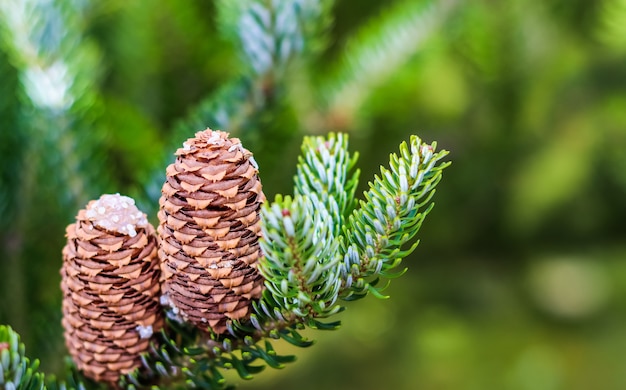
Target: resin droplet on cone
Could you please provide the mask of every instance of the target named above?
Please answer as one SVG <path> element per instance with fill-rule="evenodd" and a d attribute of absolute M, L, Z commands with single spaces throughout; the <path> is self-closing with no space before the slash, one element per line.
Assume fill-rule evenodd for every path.
<path fill-rule="evenodd" d="M 154 229 L 148 222 L 145 215 L 136 208 L 133 199 L 116 194 L 103 196 L 96 201 L 91 201 L 84 210 L 79 211 L 76 223 L 67 226 L 67 244 L 63 249 L 63 259 L 61 288 L 63 293 L 63 324 L 66 344 L 77 366 L 88 377 L 97 381 L 116 382 L 122 375 L 130 372 L 141 365 L 140 354 L 148 350 L 151 335 L 163 327 L 163 318 L 159 300 L 159 268 L 157 256 L 157 243 Z"/>
<path fill-rule="evenodd" d="M 228 319 L 240 319 L 249 316 L 252 300 L 261 297 L 263 281 L 255 266 L 261 255 L 258 240 L 261 233 L 259 210 L 264 199 L 258 175 L 258 169 L 250 152 L 243 148 L 238 138 L 229 138 L 228 133 L 207 129 L 186 142 L 176 153 L 176 161 L 167 168 L 167 179 L 163 187 L 159 215 L 159 256 L 161 260 L 162 280 L 162 304 L 171 307 L 170 315 L 192 323 L 205 331 L 209 326 L 215 333 L 224 333 Z"/>

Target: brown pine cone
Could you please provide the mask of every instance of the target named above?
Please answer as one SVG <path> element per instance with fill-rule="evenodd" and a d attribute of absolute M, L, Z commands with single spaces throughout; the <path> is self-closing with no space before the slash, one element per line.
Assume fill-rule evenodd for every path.
<path fill-rule="evenodd" d="M 77 366 L 88 377 L 97 381 L 116 382 L 122 375 L 130 372 L 141 364 L 140 355 L 148 349 L 151 335 L 163 327 L 162 309 L 159 304 L 159 271 L 155 230 L 148 222 L 145 214 L 136 209 L 133 198 L 117 195 L 102 195 L 99 200 L 90 202 L 85 209 L 79 211 L 76 223 L 67 226 L 67 244 L 63 249 L 63 265 L 61 270 L 63 299 L 63 323 L 66 344 Z"/>
<path fill-rule="evenodd" d="M 178 149 L 176 161 L 167 168 L 167 179 L 163 187 L 160 203 L 158 235 L 162 277 L 162 292 L 161 303 L 171 309 L 169 314 L 175 318 L 190 322 L 206 332 L 209 328 L 218 334 L 225 332 L 227 319 L 241 319 L 249 315 L 252 300 L 259 298 L 262 292 L 263 280 L 256 267 L 257 260 L 262 256 L 258 241 L 261 232 L 259 212 L 261 204 L 265 199 L 258 176 L 258 169 L 250 152 L 242 147 L 238 138 L 228 138 L 228 133 L 206 129 L 185 142 L 183 148 Z"/>

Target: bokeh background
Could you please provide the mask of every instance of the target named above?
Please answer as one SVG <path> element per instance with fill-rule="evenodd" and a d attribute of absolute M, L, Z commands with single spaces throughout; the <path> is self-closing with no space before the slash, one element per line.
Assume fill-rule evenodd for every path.
<path fill-rule="evenodd" d="M 435 196 L 436 206 L 420 231 L 421 245 L 405 262 L 410 271 L 390 285 L 388 301 L 369 298 L 347 305 L 339 332 L 307 332 L 318 343 L 302 351 L 283 345 L 279 351 L 296 353 L 299 361 L 280 371 L 267 370 L 252 381 L 240 383 L 240 389 L 454 389 L 569 390 L 626 388 L 626 73 L 626 0 L 299 1 L 324 7 L 302 25 L 275 17 L 267 24 L 285 45 L 268 60 L 258 46 L 258 21 L 236 19 L 242 10 L 228 1 L 1 0 L 0 9 L 0 323 L 12 325 L 22 336 L 29 356 L 39 358 L 46 372 L 58 371 L 64 354 L 60 317 L 59 272 L 65 228 L 79 208 L 102 193 L 132 194 L 154 222 L 163 168 L 180 142 L 208 126 L 234 132 L 256 156 L 267 196 L 290 192 L 302 135 L 339 131 L 350 133 L 352 150 L 360 152 L 362 188 L 402 141 L 415 134 L 450 151 L 451 162 Z"/>

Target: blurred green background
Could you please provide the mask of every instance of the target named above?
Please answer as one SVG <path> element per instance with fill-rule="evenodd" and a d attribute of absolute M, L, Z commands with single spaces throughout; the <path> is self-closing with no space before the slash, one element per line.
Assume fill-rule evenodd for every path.
<path fill-rule="evenodd" d="M 318 342 L 310 349 L 293 351 L 285 344 L 279 352 L 295 352 L 300 360 L 281 371 L 267 370 L 252 381 L 240 383 L 240 389 L 454 389 L 569 390 L 626 388 L 626 112 L 626 0 L 337 1 L 302 30 L 303 44 L 284 61 L 275 58 L 271 70 L 254 68 L 261 62 L 244 49 L 258 32 L 234 19 L 239 10 L 227 1 L 3 0 L 0 12 L 0 321 L 21 333 L 29 356 L 40 358 L 46 371 L 58 371 L 64 351 L 60 321 L 59 272 L 65 227 L 88 200 L 113 191 L 134 196 L 153 221 L 164 167 L 181 141 L 208 126 L 234 132 L 256 156 L 267 196 L 290 192 L 302 135 L 339 131 L 350 132 L 352 150 L 361 152 L 362 187 L 411 133 L 451 151 L 452 166 L 447 169 L 435 197 L 436 206 L 419 233 L 422 243 L 406 263 L 410 271 L 389 287 L 390 300 L 367 299 L 347 305 L 339 332 L 308 332 Z"/>

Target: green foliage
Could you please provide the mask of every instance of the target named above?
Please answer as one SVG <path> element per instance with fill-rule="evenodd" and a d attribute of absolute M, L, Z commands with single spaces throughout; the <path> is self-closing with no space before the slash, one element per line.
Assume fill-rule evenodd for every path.
<path fill-rule="evenodd" d="M 390 1 L 365 0 L 357 2 L 247 0 L 243 1 L 165 0 L 156 7 L 151 2 L 0 0 L 0 276 L 0 323 L 11 323 L 47 371 L 59 373 L 60 382 L 48 375 L 50 389 L 64 382 L 68 388 L 89 387 L 70 366 L 64 367 L 59 315 L 58 272 L 64 228 L 82 202 L 106 191 L 132 194 L 144 210 L 154 217 L 166 164 L 182 141 L 205 127 L 229 131 L 254 152 L 268 197 L 292 208 L 323 206 L 334 222 L 307 220 L 340 232 L 341 279 L 352 276 L 351 284 L 340 287 L 340 296 L 351 300 L 369 292 L 384 296 L 385 279 L 403 271 L 395 259 L 413 246 L 403 240 L 411 228 L 398 237 L 361 225 L 376 216 L 376 210 L 346 201 L 357 188 L 354 165 L 337 164 L 306 146 L 297 167 L 293 166 L 302 135 L 349 131 L 352 146 L 363 154 L 359 166 L 365 177 L 372 177 L 389 151 L 415 131 L 454 151 L 455 163 L 437 195 L 438 208 L 423 233 L 423 253 L 430 259 L 392 285 L 393 300 L 350 306 L 340 318 L 351 332 L 328 332 L 303 364 L 275 375 L 270 371 L 254 382 L 255 388 L 513 388 L 625 388 L 620 357 L 626 344 L 623 334 L 625 284 L 623 261 L 626 120 L 624 27 L 626 23 L 624 0 Z M 287 299 L 276 300 L 269 292 L 258 304 L 250 323 L 232 324 L 235 335 L 218 341 L 222 361 L 212 351 L 200 356 L 182 351 L 179 362 L 173 347 L 161 340 L 148 379 L 163 379 L 154 363 L 168 361 L 158 350 L 164 347 L 176 364 L 208 368 L 212 387 L 219 388 L 225 366 L 251 372 L 282 347 L 274 338 L 308 346 L 302 327 L 336 327 L 333 317 L 282 327 L 286 306 L 306 310 L 292 293 L 299 284 L 291 284 L 279 257 L 270 274 L 287 280 Z M 571 278 L 542 287 L 556 296 L 537 297 L 526 280 L 526 270 L 546 254 L 561 259 L 575 255 L 607 272 L 603 287 L 611 292 L 597 310 L 566 318 L 551 304 L 570 303 L 590 292 Z M 396 219 L 416 226 L 429 209 L 427 204 L 414 214 L 397 212 Z M 365 198 L 385 208 L 383 228 L 394 220 L 386 215 L 387 199 L 370 190 Z M 337 174 L 329 182 L 309 173 L 309 166 Z M 172 343 L 192 348 L 198 339 L 182 341 L 173 323 Z M 333 288 L 323 286 L 306 294 L 324 298 Z M 289 193 L 294 172 L 297 184 L 292 196 L 275 197 L 276 193 Z M 396 253 L 384 246 L 386 240 L 401 243 Z M 338 140 L 330 156 L 348 150 Z M 253 334 L 252 347 L 236 342 Z M 333 138 L 307 137 L 311 145 Z M 360 243 L 375 247 L 372 259 Z M 290 251 L 310 253 L 297 244 Z M 321 313 L 341 303 L 314 309 Z M 318 200 L 302 198 L 313 191 Z M 571 345 L 581 352 L 572 358 Z M 281 213 L 277 227 L 285 228 Z"/>
<path fill-rule="evenodd" d="M 31 362 L 25 355 L 25 347 L 20 341 L 19 335 L 8 326 L 0 325 L 0 388 L 7 390 L 31 390 L 44 389 L 44 375 L 37 371 L 39 364 L 37 360 Z"/>
<path fill-rule="evenodd" d="M 19 113 L 19 125 L 23 130 L 16 133 L 30 140 L 24 146 L 23 154 L 17 161 L 25 161 L 21 183 L 25 196 L 31 196 L 35 186 L 48 186 L 53 190 L 63 194 L 62 202 L 69 206 L 76 206 L 87 201 L 87 188 L 96 188 L 104 179 L 97 158 L 95 143 L 100 140 L 91 132 L 85 131 L 97 109 L 97 97 L 95 85 L 97 80 L 99 53 L 89 40 L 84 38 L 83 15 L 78 4 L 62 1 L 36 2 L 28 6 L 19 1 L 7 1 L 0 5 L 0 15 L 6 24 L 0 31 L 0 45 L 8 57 L 9 62 L 16 66 L 21 87 L 22 104 Z M 84 150 L 95 158 L 86 160 L 80 149 Z M 50 170 L 56 175 L 49 175 Z"/>
<path fill-rule="evenodd" d="M 0 155 L 7 159 L 19 162 L 13 165 L 3 164 L 0 167 L 0 180 L 3 184 L 0 187 L 0 231 L 5 229 L 14 216 L 17 206 L 19 195 L 11 188 L 19 185 L 19 181 L 23 149 L 23 136 L 17 128 L 18 124 L 18 118 L 19 104 L 15 100 L 1 99 L 0 104 L 0 146 Z M 4 52 L 0 52 L 0 79 L 4 81 L 0 84 L 0 95 L 7 96 L 14 96 L 18 88 L 18 83 L 17 72 L 15 68 L 9 65 Z"/>
<path fill-rule="evenodd" d="M 416 52 L 420 50 L 445 19 L 455 1 L 409 1 L 398 2 L 384 11 L 375 19 L 359 30 L 346 49 L 344 57 L 332 74 L 331 78 L 327 79 L 321 88 L 322 100 L 330 112 L 338 112 L 347 117 L 354 116 L 370 94 L 399 68 Z"/>
<path fill-rule="evenodd" d="M 602 17 L 602 23 L 597 33 L 600 39 L 607 44 L 619 48 L 623 48 L 626 43 L 626 29 L 624 26 L 623 21 L 626 17 L 626 2 L 622 0 L 613 0 L 611 1 L 606 1 L 601 8 Z"/>
<path fill-rule="evenodd" d="M 370 292 L 378 297 L 383 297 L 382 292 L 386 286 L 376 287 L 379 277 L 394 278 L 402 275 L 406 271 L 393 271 L 399 266 L 402 259 L 414 251 L 419 242 L 404 248 L 415 236 L 419 230 L 423 221 L 434 205 L 431 201 L 435 186 L 440 182 L 442 170 L 449 164 L 443 164 L 439 161 L 447 155 L 447 151 L 435 152 L 436 144 L 424 144 L 417 136 L 411 136 L 410 145 L 404 142 L 400 147 L 400 155 L 391 154 L 389 170 L 381 166 L 380 176 L 376 177 L 365 197 L 360 203 L 360 208 L 351 215 L 345 230 L 343 273 L 347 291 L 345 299 L 359 298 Z"/>
<path fill-rule="evenodd" d="M 238 39 L 243 61 L 249 68 L 249 72 L 261 75 L 271 73 L 280 74 L 291 59 L 297 56 L 305 50 L 310 51 L 319 46 L 320 35 L 327 26 L 332 2 L 327 0 L 260 1 L 250 1 L 232 2 L 225 0 L 219 0 L 218 5 L 220 18 L 219 23 L 222 33 L 232 39 Z"/>
<path fill-rule="evenodd" d="M 280 318 L 290 313 L 302 318 L 313 317 L 325 317 L 336 313 L 339 309 L 336 303 L 341 283 L 338 265 L 340 260 L 338 249 L 340 229 L 336 222 L 340 219 L 339 209 L 334 198 L 330 197 L 328 203 L 324 204 L 315 193 L 307 193 L 294 198 L 277 196 L 274 202 L 264 208 L 262 214 L 264 225 L 262 247 L 265 258 L 259 265 L 259 270 L 266 280 L 266 286 L 273 297 L 280 305 Z"/>
<path fill-rule="evenodd" d="M 331 197 L 335 202 L 338 209 L 338 215 L 332 214 L 336 227 L 340 227 L 343 222 L 343 217 L 354 207 L 353 200 L 360 171 L 354 169 L 358 157 L 358 153 L 351 155 L 348 149 L 348 135 L 330 133 L 327 138 L 321 137 L 305 137 L 302 146 L 302 153 L 298 160 L 297 173 L 295 177 L 295 187 L 294 192 L 296 196 L 316 193 L 323 198 L 319 199 L 327 208 L 331 208 Z"/>

